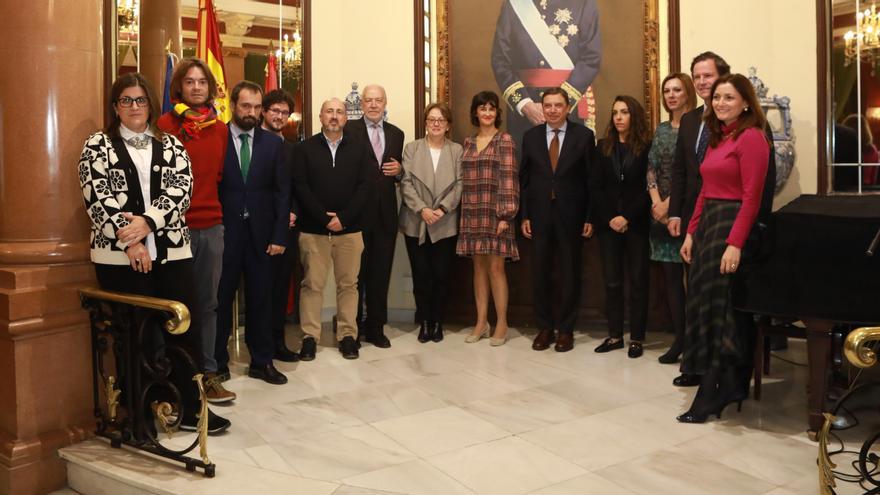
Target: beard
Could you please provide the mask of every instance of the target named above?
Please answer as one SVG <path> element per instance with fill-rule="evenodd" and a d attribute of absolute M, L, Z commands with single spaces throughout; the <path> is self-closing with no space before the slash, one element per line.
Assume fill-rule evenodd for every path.
<path fill-rule="evenodd" d="M 236 125 L 241 129 L 245 131 L 249 131 L 255 127 L 257 123 L 257 118 L 250 116 L 243 116 L 233 115 L 233 120 Z"/>
<path fill-rule="evenodd" d="M 265 127 L 269 130 L 276 133 L 280 133 L 285 125 L 286 121 L 282 120 L 280 121 L 280 125 L 276 125 L 275 119 L 265 119 L 264 122 Z"/>

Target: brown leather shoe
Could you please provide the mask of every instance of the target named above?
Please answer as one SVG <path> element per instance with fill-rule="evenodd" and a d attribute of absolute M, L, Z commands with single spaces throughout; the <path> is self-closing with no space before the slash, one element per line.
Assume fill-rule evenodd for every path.
<path fill-rule="evenodd" d="M 560 332 L 556 340 L 556 343 L 554 349 L 557 352 L 565 352 L 569 351 L 573 349 L 573 332 Z"/>
<path fill-rule="evenodd" d="M 204 381 L 207 401 L 211 403 L 220 403 L 234 401 L 236 398 L 236 394 L 230 391 L 226 390 L 222 383 L 218 378 L 216 373 L 209 372 L 205 374 Z"/>
<path fill-rule="evenodd" d="M 546 329 L 544 330 L 540 330 L 539 334 L 535 338 L 532 345 L 532 349 L 538 351 L 542 351 L 548 349 L 556 340 L 556 336 L 554 330 L 550 329 Z"/>

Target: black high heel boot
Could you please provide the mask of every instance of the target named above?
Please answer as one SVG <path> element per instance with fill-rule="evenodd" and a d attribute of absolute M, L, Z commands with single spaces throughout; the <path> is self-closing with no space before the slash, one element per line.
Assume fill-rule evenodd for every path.
<path fill-rule="evenodd" d="M 677 335 L 673 343 L 669 349 L 662 355 L 658 357 L 658 361 L 663 364 L 673 364 L 678 362 L 683 349 L 683 335 Z"/>
<path fill-rule="evenodd" d="M 716 370 L 712 370 L 702 376 L 701 381 L 693 402 L 687 412 L 675 418 L 680 422 L 685 423 L 703 423 L 712 415 L 717 415 L 719 418 L 724 405 L 724 398 L 719 395 L 719 372 Z"/>
<path fill-rule="evenodd" d="M 431 340 L 436 343 L 441 342 L 444 337 L 443 332 L 443 328 L 442 323 L 438 322 L 434 322 L 432 328 Z"/>
<path fill-rule="evenodd" d="M 432 328 L 428 321 L 423 320 L 421 323 L 419 333 L 417 338 L 420 343 L 425 343 L 431 340 L 431 332 Z"/>

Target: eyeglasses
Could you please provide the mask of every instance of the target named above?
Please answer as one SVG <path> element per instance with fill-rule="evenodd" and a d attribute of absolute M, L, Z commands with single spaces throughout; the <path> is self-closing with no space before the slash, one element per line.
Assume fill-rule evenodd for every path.
<path fill-rule="evenodd" d="M 148 99 L 145 97 L 132 98 L 128 97 L 122 97 L 117 100 L 117 102 L 120 106 L 124 108 L 130 108 L 133 104 L 137 104 L 138 107 L 144 107 L 148 105 Z"/>
<path fill-rule="evenodd" d="M 274 108 L 270 108 L 265 111 L 274 115 L 278 115 L 285 118 L 290 116 L 291 112 L 289 111 L 276 109 Z"/>
<path fill-rule="evenodd" d="M 429 125 L 436 125 L 443 124 L 447 122 L 447 119 L 443 118 L 427 118 L 426 121 Z"/>

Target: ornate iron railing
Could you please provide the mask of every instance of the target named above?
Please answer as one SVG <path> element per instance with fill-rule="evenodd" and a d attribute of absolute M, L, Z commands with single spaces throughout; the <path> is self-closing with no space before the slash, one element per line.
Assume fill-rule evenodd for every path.
<path fill-rule="evenodd" d="M 819 456 L 818 460 L 820 493 L 824 495 L 830 495 L 835 493 L 833 489 L 836 485 L 833 469 L 836 468 L 829 455 L 828 450 L 830 432 L 837 418 L 836 414 L 847 398 L 859 389 L 876 387 L 877 383 L 865 383 L 849 391 L 837 401 L 831 412 L 824 414 L 825 422 L 818 436 L 819 448 Z M 850 363 L 859 368 L 868 368 L 877 363 L 877 356 L 871 344 L 880 340 L 880 327 L 863 327 L 851 331 L 844 342 L 844 354 Z M 860 450 L 857 462 L 859 475 L 863 477 L 864 481 L 876 487 L 865 492 L 869 494 L 880 493 L 880 478 L 876 478 L 872 466 L 876 464 L 874 449 L 874 445 L 880 443 L 880 430 L 871 435 L 863 444 Z"/>
<path fill-rule="evenodd" d="M 183 463 L 189 472 L 201 467 L 206 477 L 215 477 L 215 466 L 207 456 L 208 411 L 202 376 L 193 358 L 185 348 L 164 337 L 162 330 L 172 335 L 187 333 L 190 323 L 190 311 L 181 302 L 87 288 L 79 290 L 83 307 L 90 314 L 93 360 L 94 410 L 97 421 L 96 434 L 108 438 L 113 447 L 120 448 L 123 444 L 152 454 Z M 196 440 L 181 450 L 160 444 L 159 433 L 166 434 L 170 438 L 178 429 L 184 416 L 194 412 L 186 410 L 181 391 L 171 380 L 171 373 L 181 365 L 196 383 L 200 394 L 199 417 Z M 199 446 L 199 459 L 187 456 Z"/>

